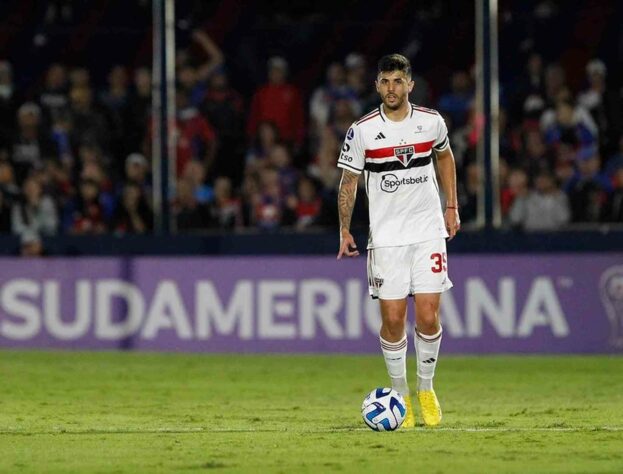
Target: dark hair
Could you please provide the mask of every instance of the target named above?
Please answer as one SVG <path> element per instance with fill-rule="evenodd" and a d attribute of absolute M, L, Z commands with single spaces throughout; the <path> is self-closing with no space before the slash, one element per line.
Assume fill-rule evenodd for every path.
<path fill-rule="evenodd" d="M 411 75 L 411 65 L 409 60 L 404 56 L 400 54 L 389 54 L 391 55 L 386 55 L 381 58 L 378 63 L 378 73 L 385 72 L 400 71 L 405 73 L 409 78 Z"/>

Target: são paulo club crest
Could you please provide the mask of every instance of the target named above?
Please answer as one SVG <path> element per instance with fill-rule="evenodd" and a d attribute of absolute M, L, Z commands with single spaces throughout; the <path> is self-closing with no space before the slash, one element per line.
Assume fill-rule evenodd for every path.
<path fill-rule="evenodd" d="M 415 153 L 415 150 L 413 146 L 407 146 L 405 147 L 398 147 L 394 148 L 394 154 L 399 161 L 403 164 L 406 168 L 412 159 Z"/>

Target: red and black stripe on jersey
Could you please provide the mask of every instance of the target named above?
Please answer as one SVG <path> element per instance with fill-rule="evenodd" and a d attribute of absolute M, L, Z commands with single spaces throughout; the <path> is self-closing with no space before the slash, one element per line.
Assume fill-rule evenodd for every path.
<path fill-rule="evenodd" d="M 424 157 L 414 158 L 412 159 L 405 165 L 398 160 L 389 161 L 378 163 L 367 161 L 364 166 L 364 170 L 377 173 L 391 171 L 396 171 L 425 166 L 429 165 L 432 161 L 432 154 Z"/>
<path fill-rule="evenodd" d="M 432 154 L 431 152 L 434 141 L 425 142 L 365 150 L 365 156 L 366 162 L 363 169 L 373 172 L 380 172 L 400 170 L 429 165 L 432 161 Z M 413 148 L 413 154 L 429 153 L 428 155 L 419 157 L 409 157 L 406 166 L 403 162 L 396 154 L 396 149 L 401 149 L 403 148 Z M 375 161 L 377 160 L 385 160 L 383 161 Z"/>

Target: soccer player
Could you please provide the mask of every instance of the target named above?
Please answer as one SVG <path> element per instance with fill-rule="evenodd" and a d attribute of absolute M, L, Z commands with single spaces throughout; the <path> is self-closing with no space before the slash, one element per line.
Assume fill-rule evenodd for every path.
<path fill-rule="evenodd" d="M 354 123 L 348 131 L 338 161 L 338 166 L 343 169 L 338 198 L 340 225 L 340 246 L 337 258 L 358 256 L 359 251 L 349 230 L 359 176 L 363 170 L 365 187 L 369 202 L 368 280 L 371 297 L 379 299 L 382 319 L 380 344 L 393 388 L 405 397 L 407 412 L 403 426 L 415 427 L 415 418 L 411 402 L 406 372 L 407 337 L 405 330 L 408 296 L 414 296 L 416 323 L 414 338 L 417 357 L 417 396 L 425 425 L 434 426 L 440 424 L 442 413 L 432 384 L 442 335 L 439 312 L 441 293 L 452 287 L 447 268 L 446 238 L 453 238 L 460 227 L 457 200 L 455 161 L 449 144 L 447 126 L 437 111 L 411 104 L 407 96 L 414 86 L 409 59 L 394 53 L 379 60 L 375 85 L 383 104 Z M 433 162 L 433 150 L 436 157 L 446 203 L 443 210 Z"/>

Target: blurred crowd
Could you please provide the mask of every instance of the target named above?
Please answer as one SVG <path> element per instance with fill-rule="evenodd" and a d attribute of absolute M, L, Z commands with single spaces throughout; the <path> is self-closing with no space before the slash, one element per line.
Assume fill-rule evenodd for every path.
<path fill-rule="evenodd" d="M 176 54 L 176 129 L 174 135 L 177 156 L 172 211 L 178 233 L 220 230 L 336 227 L 336 195 L 341 175 L 335 164 L 343 137 L 353 121 L 379 104 L 373 85 L 376 63 L 356 52 L 326 66 L 325 76 L 308 95 L 292 83 L 288 58 L 273 55 L 266 64 L 266 82 L 246 98 L 231 85 L 226 58 L 217 44 L 203 30 L 192 33 L 192 46 Z M 40 253 L 40 237 L 58 234 L 140 234 L 154 231 L 151 183 L 151 70 L 144 68 L 129 69 L 120 64 L 110 67 L 105 88 L 97 88 L 88 69 L 51 63 L 35 95 L 22 92 L 9 61 L 0 61 L 0 232 L 20 235 L 24 253 Z M 505 226 L 528 230 L 557 230 L 571 223 L 623 222 L 623 128 L 621 86 L 611 86 L 606 65 L 597 58 L 586 63 L 583 89 L 571 90 L 562 67 L 534 53 L 527 60 L 524 75 L 502 86 L 500 119 L 500 199 Z M 476 220 L 478 195 L 482 190 L 482 179 L 475 152 L 483 132 L 483 120 L 475 110 L 473 71 L 455 71 L 436 98 L 425 78 L 416 75 L 412 102 L 438 109 L 446 121 L 457 164 L 461 218 L 466 225 Z M 365 198 L 360 195 L 353 223 L 366 227 Z"/>

